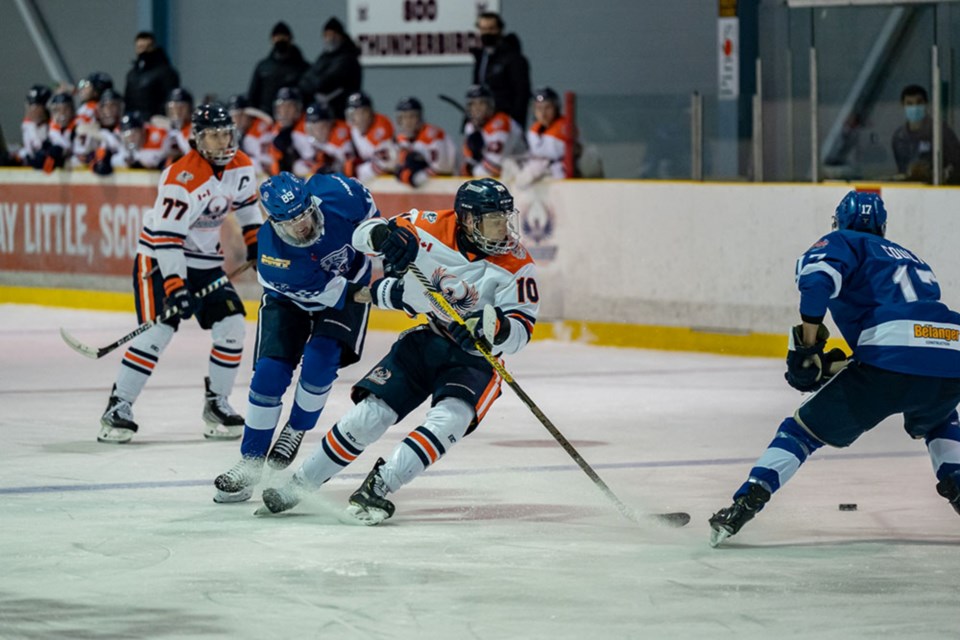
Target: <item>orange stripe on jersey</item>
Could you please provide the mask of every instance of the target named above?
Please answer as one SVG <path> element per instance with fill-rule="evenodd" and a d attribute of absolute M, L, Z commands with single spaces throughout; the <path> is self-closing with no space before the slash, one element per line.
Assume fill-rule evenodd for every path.
<path fill-rule="evenodd" d="M 257 242 L 257 238 L 259 227 L 247 230 L 244 234 L 244 242 L 248 246 Z"/>
<path fill-rule="evenodd" d="M 184 239 L 180 238 L 165 236 L 157 236 L 149 235 L 143 230 L 138 238 L 149 244 L 154 245 L 184 245 Z"/>
<path fill-rule="evenodd" d="M 155 313 L 153 303 L 152 277 L 150 273 L 150 259 L 142 254 L 138 254 L 137 259 L 137 284 L 142 316 L 138 319 L 141 323 L 151 320 L 155 317 Z"/>
<path fill-rule="evenodd" d="M 439 457 L 439 453 L 433 445 L 422 435 L 415 431 L 408 433 L 408 437 L 416 441 L 429 456 L 431 463 L 435 463 Z"/>
<path fill-rule="evenodd" d="M 228 362 L 241 362 L 242 354 L 230 354 L 219 351 L 215 348 L 211 348 L 211 355 L 215 357 L 220 360 Z"/>
<path fill-rule="evenodd" d="M 183 279 L 177 276 L 171 276 L 164 281 L 164 289 L 167 296 L 171 295 L 171 292 L 177 289 L 181 288 L 185 286 Z"/>
<path fill-rule="evenodd" d="M 492 405 L 494 400 L 500 395 L 500 385 L 501 377 L 495 371 L 490 382 L 482 394 L 475 406 L 475 411 L 478 423 L 482 420 L 486 413 Z"/>
<path fill-rule="evenodd" d="M 349 452 L 337 443 L 331 429 L 327 434 L 325 438 L 329 446 L 344 460 L 349 461 L 353 461 L 357 456 Z"/>
<path fill-rule="evenodd" d="M 143 367 L 151 370 L 155 367 L 155 363 L 140 357 L 128 350 L 125 354 L 124 358 L 133 362 Z"/>

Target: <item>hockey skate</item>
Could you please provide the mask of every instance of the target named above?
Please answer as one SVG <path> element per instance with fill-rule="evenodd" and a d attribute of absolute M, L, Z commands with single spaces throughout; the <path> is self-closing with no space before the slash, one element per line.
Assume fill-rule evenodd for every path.
<path fill-rule="evenodd" d="M 133 420 L 132 407 L 131 403 L 115 395 L 117 385 L 113 386 L 107 408 L 101 418 L 101 429 L 97 438 L 98 442 L 120 444 L 129 442 L 138 429 L 138 425 Z"/>
<path fill-rule="evenodd" d="M 252 496 L 254 488 L 261 478 L 264 462 L 264 457 L 244 457 L 228 471 L 220 475 L 214 480 L 214 484 L 218 491 L 213 500 L 217 503 L 230 503 L 248 501 Z"/>
<path fill-rule="evenodd" d="M 203 413 L 203 419 L 205 423 L 204 436 L 209 439 L 231 440 L 240 438 L 243 434 L 244 424 L 244 418 L 238 414 L 230 405 L 226 396 L 218 395 L 210 390 L 210 377 L 205 377 L 205 403 Z"/>
<path fill-rule="evenodd" d="M 385 463 L 384 458 L 379 458 L 363 483 L 351 496 L 349 500 L 350 504 L 347 509 L 347 513 L 366 525 L 376 525 L 391 517 L 395 510 L 394 504 L 386 498 L 388 490 L 384 481 L 380 474 L 380 469 Z"/>
<path fill-rule="evenodd" d="M 267 461 L 271 468 L 279 470 L 287 468 L 293 461 L 296 456 L 306 432 L 302 430 L 295 430 L 288 423 L 282 430 L 277 440 L 268 454 Z"/>
<path fill-rule="evenodd" d="M 294 475 L 283 487 L 265 489 L 262 495 L 263 505 L 256 510 L 254 515 L 267 515 L 278 514 L 291 509 L 298 504 L 309 492 L 309 488 L 298 475 Z"/>
<path fill-rule="evenodd" d="M 716 547 L 727 538 L 735 534 L 748 522 L 754 518 L 756 514 L 769 500 L 771 496 L 770 492 L 760 485 L 753 483 L 749 488 L 746 494 L 738 497 L 730 507 L 720 510 L 711 517 L 709 521 L 712 530 L 710 541 L 711 547 Z"/>
<path fill-rule="evenodd" d="M 948 500 L 955 511 L 960 515 L 960 486 L 958 486 L 956 476 L 950 475 L 945 478 L 937 484 L 936 489 L 939 495 Z"/>

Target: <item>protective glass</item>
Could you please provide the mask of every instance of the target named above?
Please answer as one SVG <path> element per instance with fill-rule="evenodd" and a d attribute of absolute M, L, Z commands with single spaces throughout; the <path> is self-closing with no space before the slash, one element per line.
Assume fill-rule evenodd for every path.
<path fill-rule="evenodd" d="M 205 158 L 212 163 L 219 166 L 225 166 L 234 158 L 239 148 L 239 135 L 235 125 L 219 127 L 212 127 L 204 129 L 196 134 L 196 144 L 198 152 Z"/>
<path fill-rule="evenodd" d="M 324 227 L 322 214 L 314 200 L 304 212 L 292 219 L 283 221 L 271 219 L 270 223 L 280 238 L 286 243 L 295 247 L 306 247 L 312 245 L 323 235 Z"/>
<path fill-rule="evenodd" d="M 473 217 L 472 241 L 484 252 L 491 255 L 505 255 L 515 250 L 519 243 L 520 237 L 518 219 L 518 212 L 516 208 L 506 211 L 492 212 Z"/>

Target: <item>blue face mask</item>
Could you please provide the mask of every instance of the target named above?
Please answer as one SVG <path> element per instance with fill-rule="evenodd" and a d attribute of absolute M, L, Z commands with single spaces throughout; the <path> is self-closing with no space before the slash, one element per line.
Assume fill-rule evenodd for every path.
<path fill-rule="evenodd" d="M 909 105 L 904 107 L 905 116 L 907 121 L 911 123 L 917 123 L 923 120 L 926 115 L 926 105 L 922 104 L 917 105 Z"/>

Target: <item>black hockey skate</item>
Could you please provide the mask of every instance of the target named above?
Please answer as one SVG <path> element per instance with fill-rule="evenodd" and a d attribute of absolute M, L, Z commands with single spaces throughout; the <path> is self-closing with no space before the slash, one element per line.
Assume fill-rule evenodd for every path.
<path fill-rule="evenodd" d="M 960 515 L 960 487 L 957 483 L 957 479 L 955 475 L 950 475 L 938 483 L 936 487 L 938 494 L 948 500 L 955 511 Z"/>
<path fill-rule="evenodd" d="M 226 396 L 215 394 L 210 388 L 210 378 L 205 376 L 205 403 L 203 413 L 203 419 L 206 424 L 204 436 L 209 439 L 217 439 L 230 440 L 239 438 L 243 435 L 244 419 L 230 405 Z"/>
<path fill-rule="evenodd" d="M 101 418 L 101 429 L 97 438 L 98 442 L 120 444 L 129 442 L 138 429 L 138 425 L 133 420 L 132 407 L 131 403 L 115 395 L 117 385 L 114 385 L 105 411 Z"/>
<path fill-rule="evenodd" d="M 297 505 L 309 491 L 308 487 L 298 475 L 294 475 L 283 487 L 265 489 L 262 495 L 263 505 L 255 511 L 255 515 L 265 515 L 278 514 L 291 509 Z"/>
<path fill-rule="evenodd" d="M 770 499 L 771 493 L 759 484 L 752 483 L 745 495 L 738 497 L 730 507 L 720 510 L 709 519 L 711 530 L 710 546 L 716 547 L 727 538 L 736 534 L 748 522 L 754 518 L 756 514 Z"/>
<path fill-rule="evenodd" d="M 282 430 L 277 440 L 268 454 L 267 461 L 271 468 L 279 470 L 284 469 L 292 463 L 298 452 L 304 436 L 306 432 L 302 430 L 295 430 L 287 423 Z"/>
<path fill-rule="evenodd" d="M 379 458 L 363 483 L 349 498 L 350 505 L 347 509 L 348 513 L 365 524 L 376 525 L 391 517 L 395 510 L 394 504 L 386 498 L 388 490 L 384 481 L 380 474 L 380 469 L 385 463 L 384 458 Z"/>
<path fill-rule="evenodd" d="M 244 457 L 228 471 L 220 475 L 214 480 L 214 484 L 218 491 L 214 498 L 214 502 L 225 503 L 242 502 L 248 500 L 252 497 L 254 487 L 260 480 L 263 469 L 264 457 Z"/>

